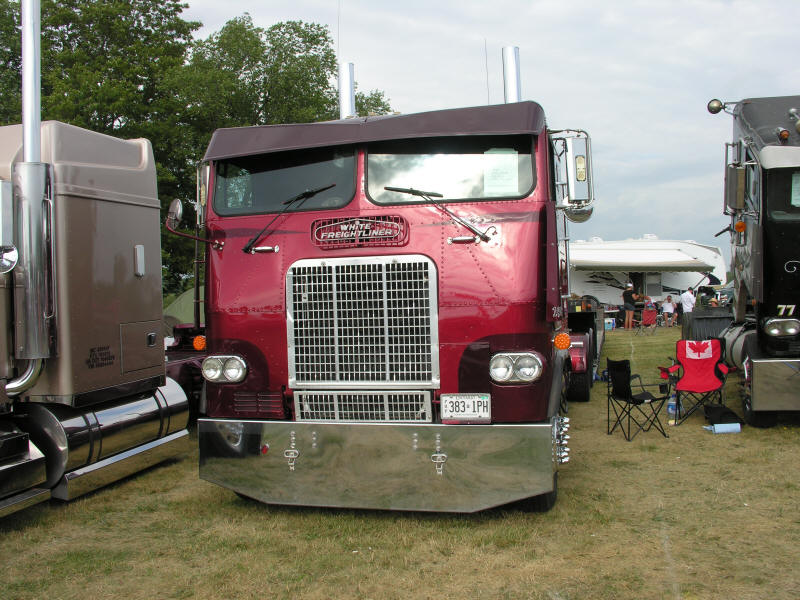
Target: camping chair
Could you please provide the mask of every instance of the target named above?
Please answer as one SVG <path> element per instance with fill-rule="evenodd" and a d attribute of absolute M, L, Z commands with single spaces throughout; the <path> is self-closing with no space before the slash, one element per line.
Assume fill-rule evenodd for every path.
<path fill-rule="evenodd" d="M 679 340 L 676 344 L 677 363 L 668 368 L 660 367 L 662 377 L 668 377 L 675 386 L 677 395 L 676 402 L 676 425 L 681 423 L 699 408 L 716 400 L 718 404 L 723 404 L 723 393 L 726 376 L 729 370 L 722 357 L 723 353 L 721 339 L 700 340 Z M 682 370 L 681 376 L 677 376 L 678 370 Z"/>
<path fill-rule="evenodd" d="M 616 361 L 608 359 L 607 364 L 608 377 L 607 392 L 607 434 L 611 434 L 619 427 L 627 441 L 631 441 L 640 431 L 647 431 L 654 426 L 664 437 L 668 437 L 659 416 L 669 396 L 670 384 L 656 384 L 644 385 L 639 375 L 631 374 L 630 361 L 626 360 Z M 641 392 L 634 394 L 631 387 L 631 382 L 637 378 Z M 660 396 L 655 396 L 644 388 L 658 386 Z"/>
<path fill-rule="evenodd" d="M 651 309 L 643 309 L 642 312 L 641 321 L 634 321 L 638 326 L 636 330 L 636 335 L 650 333 L 651 335 L 655 333 L 657 326 L 656 322 L 657 322 L 658 313 L 657 309 L 653 308 Z"/>

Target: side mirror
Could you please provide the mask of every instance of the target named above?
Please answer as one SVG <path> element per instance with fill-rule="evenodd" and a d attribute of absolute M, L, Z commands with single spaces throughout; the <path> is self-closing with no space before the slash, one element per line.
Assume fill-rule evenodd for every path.
<path fill-rule="evenodd" d="M 176 198 L 171 203 L 168 210 L 167 220 L 171 228 L 175 228 L 180 222 L 182 218 L 183 214 L 183 209 L 182 202 Z"/>
<path fill-rule="evenodd" d="M 726 169 L 724 186 L 725 196 L 725 203 L 726 209 L 730 211 L 743 210 L 745 206 L 744 196 L 745 184 L 745 168 L 732 165 L 728 165 Z"/>
<path fill-rule="evenodd" d="M 197 166 L 197 189 L 196 202 L 198 207 L 204 207 L 206 204 L 208 196 L 208 187 L 210 171 L 210 163 L 203 163 Z"/>
<path fill-rule="evenodd" d="M 588 204 L 593 202 L 593 189 L 591 179 L 591 153 L 589 136 L 584 132 L 577 132 L 578 136 L 566 138 L 566 155 L 567 201 L 571 204 Z"/>
<path fill-rule="evenodd" d="M 707 108 L 708 112 L 712 114 L 717 114 L 723 110 L 724 110 L 724 103 L 718 99 L 713 99 L 707 103 Z"/>
<path fill-rule="evenodd" d="M 180 232 L 175 229 L 182 219 L 183 213 L 183 206 L 180 200 L 176 198 L 171 203 L 169 207 L 166 222 L 166 226 L 167 230 L 176 235 L 201 242 L 211 244 L 211 247 L 217 250 L 221 250 L 224 246 L 225 242 L 202 238 L 198 236 Z"/>
<path fill-rule="evenodd" d="M 564 208 L 565 215 L 571 222 L 578 223 L 582 223 L 588 221 L 593 212 L 593 205 L 569 205 Z"/>

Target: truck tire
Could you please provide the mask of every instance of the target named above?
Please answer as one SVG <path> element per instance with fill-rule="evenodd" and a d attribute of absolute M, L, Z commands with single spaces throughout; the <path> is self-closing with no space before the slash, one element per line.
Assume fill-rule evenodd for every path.
<path fill-rule="evenodd" d="M 207 432 L 204 438 L 204 443 L 207 444 L 207 452 L 211 455 L 232 458 L 244 458 L 250 453 L 254 452 L 254 437 L 246 435 L 244 424 L 239 427 L 234 424 L 229 425 L 224 422 L 216 426 L 216 431 Z"/>
<path fill-rule="evenodd" d="M 540 513 L 547 512 L 553 508 L 557 499 L 557 494 L 558 472 L 553 473 L 553 491 L 525 499 L 513 504 L 513 507 L 523 512 L 535 512 Z"/>
<path fill-rule="evenodd" d="M 570 372 L 568 378 L 568 384 L 566 397 L 569 402 L 588 402 L 590 399 L 591 385 L 591 374 L 587 372 L 578 373 L 574 372 Z"/>

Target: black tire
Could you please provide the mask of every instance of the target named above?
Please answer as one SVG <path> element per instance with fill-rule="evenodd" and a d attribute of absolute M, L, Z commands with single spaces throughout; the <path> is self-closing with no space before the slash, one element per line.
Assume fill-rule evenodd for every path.
<path fill-rule="evenodd" d="M 566 396 L 569 402 L 587 402 L 590 400 L 591 386 L 591 373 L 587 372 L 580 373 L 570 372 L 568 378 L 568 384 Z"/>
<path fill-rule="evenodd" d="M 568 382 L 569 376 L 568 371 L 564 370 L 562 373 L 561 386 L 560 397 L 559 414 L 563 416 L 567 416 L 569 409 L 569 405 L 567 397 Z"/>
<path fill-rule="evenodd" d="M 515 503 L 511 506 L 523 512 L 531 512 L 542 513 L 547 512 L 552 509 L 556 502 L 557 498 L 558 471 L 553 474 L 553 490 L 547 493 L 525 499 Z"/>
<path fill-rule="evenodd" d="M 221 422 L 217 426 L 216 432 L 210 433 L 206 436 L 212 445 L 214 455 L 223 457 L 238 458 L 243 458 L 252 453 L 257 453 L 258 449 L 258 437 L 247 434 L 246 424 L 240 430 L 234 426 L 228 426 L 225 422 Z"/>
<path fill-rule="evenodd" d="M 595 341 L 594 329 L 590 328 L 587 334 L 587 346 L 588 348 L 586 353 L 588 373 L 587 372 L 589 383 L 589 388 L 593 387 L 594 379 L 593 375 L 594 373 L 593 365 L 599 360 L 599 356 L 595 356 L 594 339 Z"/>

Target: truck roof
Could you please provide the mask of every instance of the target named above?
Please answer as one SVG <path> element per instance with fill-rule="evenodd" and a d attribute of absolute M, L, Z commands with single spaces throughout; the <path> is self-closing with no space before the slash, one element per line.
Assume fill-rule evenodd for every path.
<path fill-rule="evenodd" d="M 781 96 L 743 99 L 736 107 L 735 114 L 743 122 L 739 125 L 744 135 L 752 135 L 754 144 L 759 148 L 766 146 L 800 146 L 800 135 L 795 128 L 795 119 L 790 116 L 789 110 L 793 108 L 797 109 L 800 115 L 800 96 Z M 786 143 L 780 143 L 775 130 L 779 127 L 785 128 L 790 132 L 790 136 Z"/>
<path fill-rule="evenodd" d="M 211 160 L 292 150 L 400 139 L 468 135 L 540 134 L 546 128 L 544 112 L 540 105 L 533 101 L 515 103 L 443 110 L 411 114 L 356 118 L 316 123 L 275 125 L 219 129 L 214 132 L 204 159 Z"/>
<path fill-rule="evenodd" d="M 42 121 L 41 126 L 42 162 L 52 164 L 54 171 L 54 194 L 59 195 L 64 194 L 74 197 L 110 200 L 156 208 L 160 208 L 156 179 L 156 167 L 150 142 L 145 139 L 123 140 L 57 121 Z M 18 124 L 0 127 L 0 179 L 10 179 L 14 163 L 23 161 L 23 126 Z"/>

